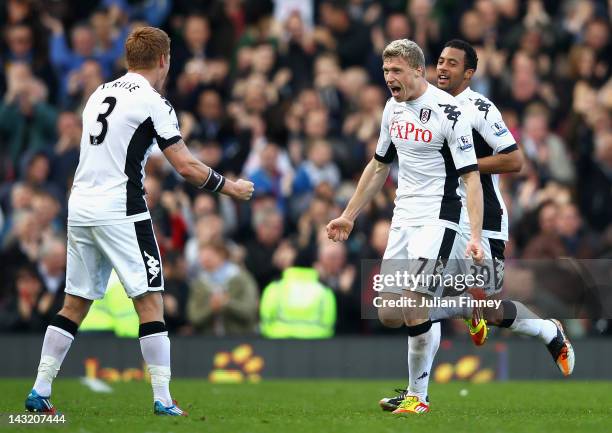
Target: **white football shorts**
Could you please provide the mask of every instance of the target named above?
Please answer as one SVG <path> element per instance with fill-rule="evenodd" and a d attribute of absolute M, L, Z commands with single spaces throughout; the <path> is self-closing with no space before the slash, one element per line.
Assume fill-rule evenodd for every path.
<path fill-rule="evenodd" d="M 163 280 L 162 267 L 159 250 L 150 219 L 140 221 L 100 226 L 68 226 L 66 293 L 87 299 L 94 300 L 104 298 L 110 274 L 114 268 L 128 296 L 132 299 L 149 291 L 163 291 Z"/>
<path fill-rule="evenodd" d="M 449 259 L 462 256 L 464 250 L 460 251 L 457 240 L 461 234 L 453 229 L 438 225 L 427 225 L 425 226 L 401 227 L 392 227 L 389 236 L 381 267 L 381 274 L 399 276 L 399 279 L 391 279 L 386 281 L 396 280 L 400 284 L 384 285 L 383 292 L 402 294 L 404 290 L 409 290 L 435 297 L 456 295 L 456 293 L 444 293 L 444 287 L 441 283 L 443 275 L 456 271 L 453 266 L 450 271 L 448 265 Z M 408 280 L 405 276 L 411 276 Z"/>

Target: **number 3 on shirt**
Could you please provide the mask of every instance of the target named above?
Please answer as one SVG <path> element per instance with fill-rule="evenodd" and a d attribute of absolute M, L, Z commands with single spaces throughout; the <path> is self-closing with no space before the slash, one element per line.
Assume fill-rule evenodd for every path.
<path fill-rule="evenodd" d="M 102 128 L 100 133 L 96 136 L 90 135 L 90 145 L 100 145 L 104 140 L 108 131 L 108 126 L 107 117 L 111 114 L 115 107 L 117 101 L 115 97 L 108 96 L 101 102 L 108 104 L 108 108 L 104 113 L 100 113 L 97 118 L 96 121 L 102 124 Z"/>

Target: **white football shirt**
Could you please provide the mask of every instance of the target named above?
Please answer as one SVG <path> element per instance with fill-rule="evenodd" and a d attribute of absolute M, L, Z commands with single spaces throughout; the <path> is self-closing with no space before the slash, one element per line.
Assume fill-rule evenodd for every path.
<path fill-rule="evenodd" d="M 80 156 L 69 201 L 68 225 L 80 226 L 112 225 L 118 222 L 134 222 L 150 218 L 144 197 L 143 181 L 145 164 L 155 141 L 162 150 L 181 139 L 176 113 L 170 103 L 158 93 L 142 75 L 130 72 L 116 80 L 102 84 L 90 97 L 83 111 L 83 130 L 80 147 Z"/>
<path fill-rule="evenodd" d="M 402 226 L 441 225 L 458 231 L 462 204 L 458 193 L 459 176 L 468 172 L 478 170 L 477 162 L 473 144 L 471 125 L 467 117 L 460 110 L 458 101 L 447 93 L 429 84 L 427 90 L 417 99 L 404 102 L 397 102 L 392 97 L 386 103 L 381 124 L 381 129 L 375 156 L 378 161 L 390 164 L 398 155 L 399 163 L 398 185 L 392 222 L 393 227 Z"/>
<path fill-rule="evenodd" d="M 480 93 L 474 91 L 468 87 L 460 94 L 456 96 L 461 108 L 469 117 L 472 126 L 475 150 L 478 159 L 500 153 L 509 153 L 518 149 L 514 138 L 502 119 L 501 113 L 491 101 Z M 508 219 L 507 210 L 499 188 L 499 174 L 484 174 L 480 174 L 483 193 L 483 219 L 482 236 L 495 239 L 508 240 Z M 461 181 L 460 193 L 463 204 L 461 219 L 461 230 L 469 236 L 470 230 L 469 218 L 465 204 L 465 185 Z"/>

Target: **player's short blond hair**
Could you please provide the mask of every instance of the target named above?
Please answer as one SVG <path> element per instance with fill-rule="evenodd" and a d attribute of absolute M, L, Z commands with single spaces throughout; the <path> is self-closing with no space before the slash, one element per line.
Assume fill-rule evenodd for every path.
<path fill-rule="evenodd" d="M 391 42 L 386 46 L 382 54 L 383 61 L 389 58 L 400 57 L 404 59 L 410 67 L 416 69 L 421 67 L 424 72 L 425 68 L 425 57 L 423 52 L 419 45 L 413 41 L 408 39 L 399 39 Z"/>
<path fill-rule="evenodd" d="M 126 58 L 128 69 L 133 70 L 143 70 L 155 68 L 158 63 L 161 55 L 168 56 L 170 52 L 170 39 L 166 32 L 158 28 L 147 26 L 134 29 L 128 37 L 125 44 Z"/>

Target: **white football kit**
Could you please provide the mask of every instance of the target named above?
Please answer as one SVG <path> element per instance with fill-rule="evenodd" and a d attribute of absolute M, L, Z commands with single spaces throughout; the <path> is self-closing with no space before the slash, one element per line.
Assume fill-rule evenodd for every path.
<path fill-rule="evenodd" d="M 128 295 L 134 297 L 149 291 L 164 290 L 160 255 L 144 196 L 143 180 L 145 164 L 155 142 L 163 150 L 181 139 L 176 114 L 171 104 L 156 91 L 141 74 L 129 72 L 116 80 L 103 84 L 91 95 L 83 111 L 83 130 L 80 148 L 80 157 L 68 205 L 68 249 L 66 293 L 93 300 L 103 298 L 111 270 L 115 269 Z"/>
<path fill-rule="evenodd" d="M 508 239 L 508 216 L 506 207 L 499 188 L 499 174 L 480 174 L 483 193 L 483 214 L 482 243 L 484 254 L 484 264 L 480 267 L 485 279 L 485 290 L 488 296 L 501 291 L 503 283 L 504 267 L 504 255 L 505 243 Z M 468 87 L 456 97 L 460 104 L 460 108 L 465 112 L 472 126 L 475 150 L 477 157 L 481 158 L 502 153 L 509 153 L 518 150 L 516 142 L 503 120 L 500 112 L 494 104 L 486 97 Z M 461 181 L 460 192 L 463 204 L 460 224 L 461 228 L 461 235 L 458 241 L 464 250 L 467 246 L 471 231 L 466 205 L 465 185 Z"/>
<path fill-rule="evenodd" d="M 415 100 L 398 102 L 392 98 L 386 103 L 381 124 L 381 129 L 375 157 L 380 162 L 391 163 L 397 155 L 399 162 L 399 171 L 394 213 L 388 243 L 383 259 L 384 273 L 405 269 L 407 260 L 419 266 L 419 259 L 434 259 L 432 264 L 462 255 L 456 240 L 459 236 L 462 203 L 459 193 L 459 176 L 478 169 L 470 122 L 462 112 L 457 100 L 447 93 L 429 84 L 425 93 Z M 442 287 L 423 287 L 410 288 L 416 291 L 440 297 Z M 407 287 L 390 288 L 383 290 L 399 293 Z"/>

